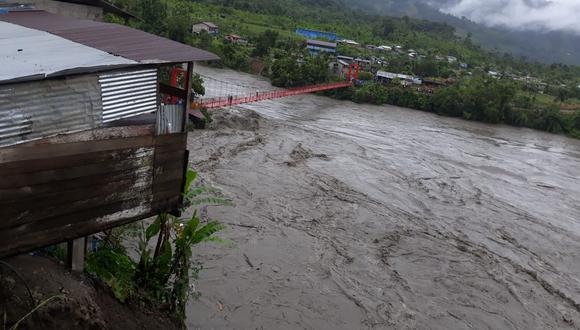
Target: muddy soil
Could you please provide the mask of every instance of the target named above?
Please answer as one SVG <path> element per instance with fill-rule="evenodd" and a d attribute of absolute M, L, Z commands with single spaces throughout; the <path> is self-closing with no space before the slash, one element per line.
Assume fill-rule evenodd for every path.
<path fill-rule="evenodd" d="M 197 285 L 202 297 L 189 305 L 188 327 L 192 329 L 580 329 L 580 141 L 530 130 L 473 123 L 400 108 L 360 105 L 314 96 L 304 96 L 216 111 L 212 129 L 189 133 L 190 163 L 206 182 L 221 188 L 236 206 L 207 209 L 208 216 L 222 220 L 229 228 L 220 234 L 236 245 L 204 245 L 194 252 L 206 266 Z M 212 73 L 225 79 L 233 75 L 239 80 L 247 79 L 249 84 L 264 84 L 253 77 L 217 70 Z"/>
<path fill-rule="evenodd" d="M 109 329 L 113 330 L 148 329 L 179 329 L 178 325 L 164 315 L 145 306 L 139 306 L 135 301 L 122 304 L 116 300 L 108 288 L 99 282 L 84 275 L 75 275 L 67 271 L 63 265 L 52 259 L 26 255 L 3 260 L 10 266 L 0 263 L 0 312 L 1 318 L 0 327 L 8 329 L 18 320 L 28 313 L 38 304 L 53 296 L 58 295 L 63 297 L 51 300 L 32 314 L 21 323 L 18 329 Z"/>

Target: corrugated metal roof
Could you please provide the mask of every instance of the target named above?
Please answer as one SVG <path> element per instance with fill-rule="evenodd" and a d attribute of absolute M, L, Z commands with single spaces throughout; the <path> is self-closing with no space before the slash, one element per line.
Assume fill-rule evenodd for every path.
<path fill-rule="evenodd" d="M 336 43 L 328 42 L 317 40 L 307 40 L 307 44 L 330 48 L 336 48 L 337 46 L 337 44 Z"/>
<path fill-rule="evenodd" d="M 84 45 L 98 49 L 108 53 L 143 63 L 176 63 L 196 61 L 219 60 L 217 55 L 164 38 L 160 37 L 138 30 L 115 24 L 90 21 L 61 16 L 41 11 L 25 11 L 21 12 L 10 12 L 0 16 L 0 21 L 8 22 L 34 29 L 44 31 Z"/>
<path fill-rule="evenodd" d="M 3 66 L 0 70 L 0 84 L 12 81 L 36 79 L 43 79 L 49 76 L 82 68 L 83 71 L 97 70 L 97 68 L 135 65 L 140 63 L 119 56 L 115 56 L 99 50 L 52 35 L 48 33 L 0 21 L 0 62 Z"/>

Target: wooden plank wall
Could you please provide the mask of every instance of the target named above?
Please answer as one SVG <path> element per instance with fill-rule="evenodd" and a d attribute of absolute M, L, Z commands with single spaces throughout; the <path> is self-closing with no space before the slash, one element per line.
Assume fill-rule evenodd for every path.
<path fill-rule="evenodd" d="M 0 257 L 21 253 L 40 247 L 102 231 L 116 226 L 152 216 L 159 212 L 175 210 L 179 205 L 185 167 L 187 163 L 186 134 L 154 136 L 154 126 L 138 126 L 107 128 L 45 139 L 18 146 L 0 149 Z"/>

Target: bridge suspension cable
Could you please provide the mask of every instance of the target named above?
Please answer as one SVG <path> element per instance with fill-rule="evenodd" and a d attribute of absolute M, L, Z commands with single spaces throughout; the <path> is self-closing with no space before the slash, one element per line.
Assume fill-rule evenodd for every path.
<path fill-rule="evenodd" d="M 246 86 L 234 83 L 235 82 L 221 80 L 199 73 L 200 77 L 204 80 L 204 86 L 206 91 L 205 95 L 197 97 L 192 105 L 193 109 L 202 108 L 211 109 L 261 101 L 286 97 L 303 94 L 312 93 L 348 87 L 352 85 L 352 81 L 358 79 L 359 67 L 355 64 L 351 64 L 346 81 L 313 85 L 283 89 L 275 88 L 262 88 L 254 86 Z"/>

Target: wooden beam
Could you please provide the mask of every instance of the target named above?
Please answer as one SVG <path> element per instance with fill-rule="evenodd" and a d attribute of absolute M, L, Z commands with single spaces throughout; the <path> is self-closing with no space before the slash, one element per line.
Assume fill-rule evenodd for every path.
<path fill-rule="evenodd" d="M 161 93 L 181 98 L 184 100 L 188 99 L 187 98 L 187 91 L 183 89 L 165 84 L 164 83 L 160 83 L 159 85 L 159 89 Z"/>
<path fill-rule="evenodd" d="M 187 65 L 187 69 L 185 81 L 186 92 L 186 96 L 182 124 L 182 128 L 181 132 L 186 132 L 187 125 L 188 119 L 188 113 L 191 106 L 192 98 L 191 92 L 192 88 L 192 81 L 193 69 L 194 65 L 193 62 L 188 62 Z"/>

